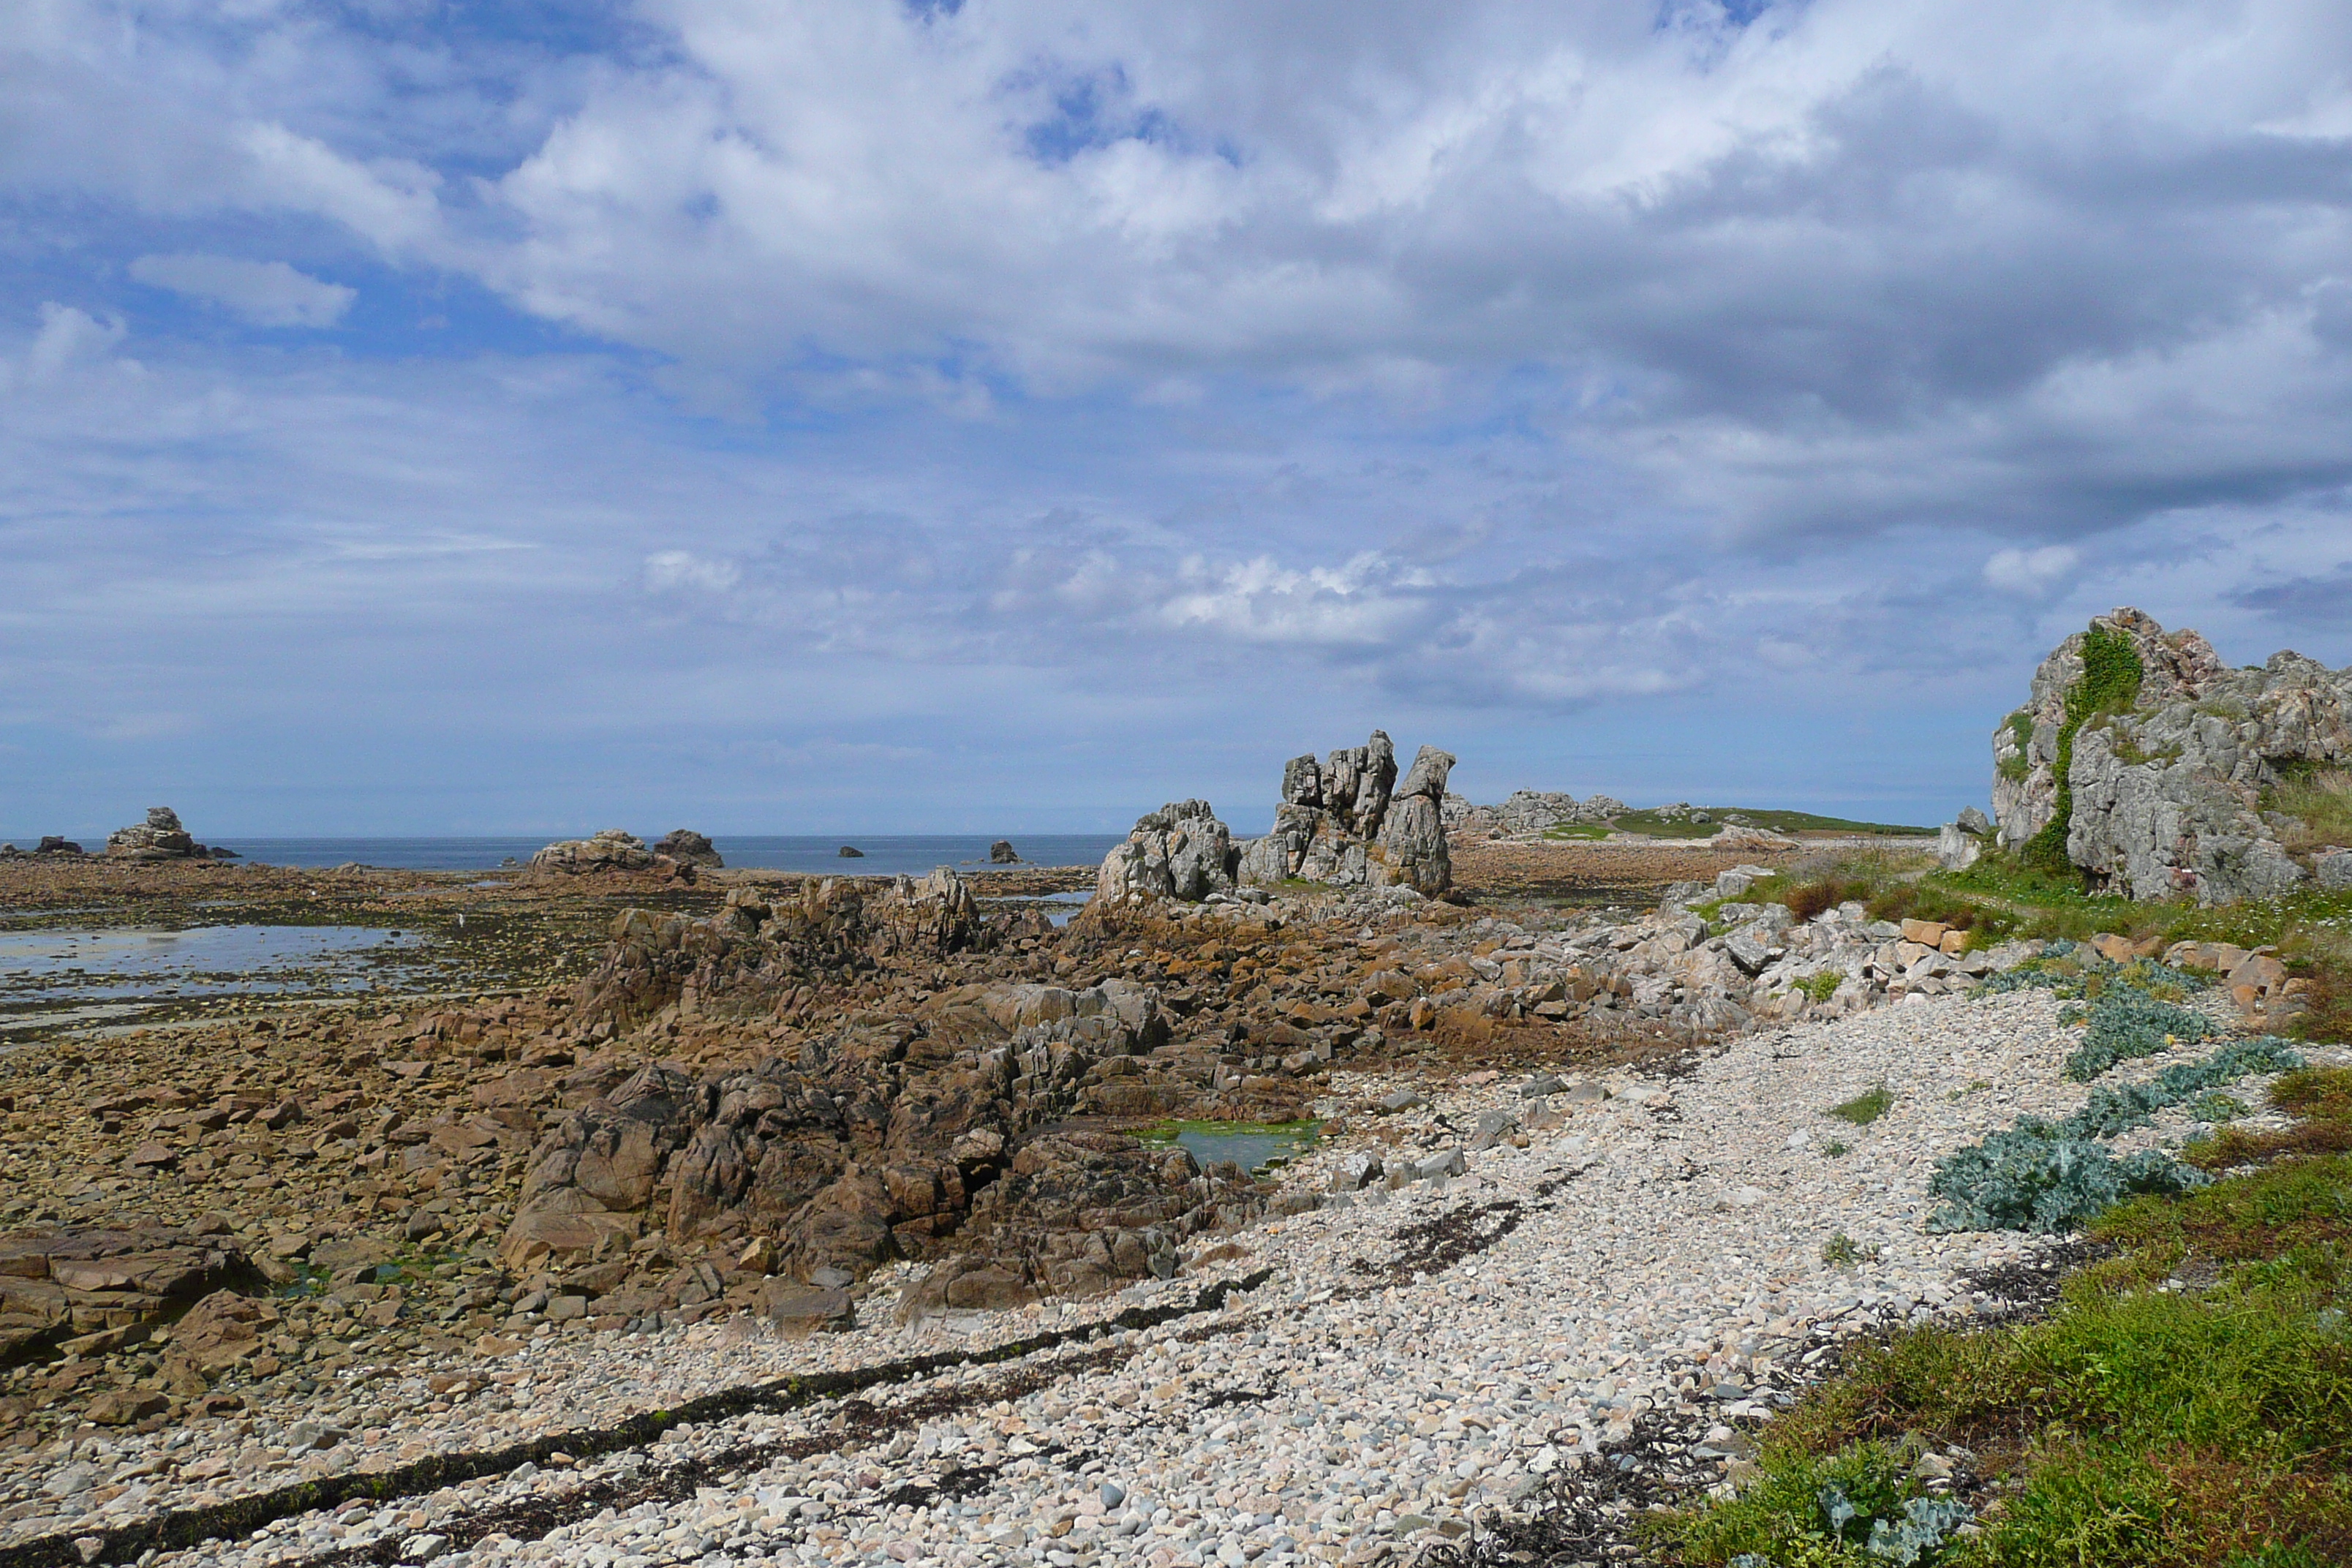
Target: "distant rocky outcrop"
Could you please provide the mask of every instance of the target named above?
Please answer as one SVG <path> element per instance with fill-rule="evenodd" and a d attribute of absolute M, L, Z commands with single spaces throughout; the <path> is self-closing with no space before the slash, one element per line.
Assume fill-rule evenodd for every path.
<path fill-rule="evenodd" d="M 107 857 L 121 860 L 152 862 L 194 858 L 235 858 L 235 852 L 200 845 L 187 833 L 176 813 L 170 807 L 149 807 L 143 823 L 118 829 L 108 837 Z M 45 838 L 45 848 L 52 842 Z"/>
<path fill-rule="evenodd" d="M 1400 784 L 1391 738 L 1375 730 L 1365 746 L 1334 751 L 1320 763 L 1311 754 L 1293 758 L 1286 766 L 1273 832 L 1243 847 L 1237 879 L 1251 886 L 1270 887 L 1292 879 L 1337 885 L 1406 886 L 1431 897 L 1452 888 L 1452 869 L 1441 805 L 1454 756 L 1423 745 Z"/>
<path fill-rule="evenodd" d="M 1993 732 L 1995 837 L 2000 847 L 2052 868 L 2077 868 L 2095 889 L 2143 899 L 2187 896 L 2207 904 L 2277 896 L 2305 886 L 2352 887 L 2352 668 L 2334 670 L 2293 652 L 2277 652 L 2261 668 L 2229 669 L 2196 631 L 2168 632 L 2138 609 L 2119 608 L 2063 642 L 2038 668 L 2028 701 Z"/>
<path fill-rule="evenodd" d="M 1021 858 L 1015 847 L 1008 840 L 999 839 L 991 845 L 989 856 L 992 864 L 1020 864 Z"/>
<path fill-rule="evenodd" d="M 605 829 L 584 839 L 554 841 L 531 856 L 529 864 L 531 868 L 574 875 L 605 871 L 632 871 L 651 868 L 655 858 L 641 839 L 621 829 Z"/>
<path fill-rule="evenodd" d="M 1606 824 L 1628 809 L 1624 802 L 1597 793 L 1582 802 L 1569 794 L 1521 789 L 1496 805 L 1477 805 L 1461 795 L 1446 795 L 1441 804 L 1441 816 L 1449 832 L 1474 838 L 1537 836 L 1560 826 Z"/>
<path fill-rule="evenodd" d="M 865 852 L 852 846 L 845 845 L 839 847 L 836 853 L 838 858 L 865 858 Z"/>
<path fill-rule="evenodd" d="M 652 854 L 710 869 L 723 868 L 724 861 L 708 836 L 689 829 L 677 828 L 666 835 L 652 847 Z"/>

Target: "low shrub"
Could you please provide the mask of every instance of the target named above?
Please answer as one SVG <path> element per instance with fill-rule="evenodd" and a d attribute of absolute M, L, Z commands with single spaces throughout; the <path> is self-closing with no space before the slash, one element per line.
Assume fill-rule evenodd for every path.
<path fill-rule="evenodd" d="M 1881 1117 L 1894 1103 L 1894 1096 L 1890 1088 L 1883 1082 L 1861 1095 L 1827 1110 L 1824 1114 L 1844 1121 L 1858 1127 L 1867 1126 Z"/>
<path fill-rule="evenodd" d="M 2065 1059 L 2063 1071 L 2074 1081 L 2088 1081 L 2106 1072 L 2120 1060 L 2157 1055 L 2177 1043 L 2193 1043 L 2219 1032 L 2219 1027 L 2205 1014 L 2162 1000 L 2134 985 L 2112 986 L 2086 1007 L 2087 1026 L 2082 1045 Z"/>

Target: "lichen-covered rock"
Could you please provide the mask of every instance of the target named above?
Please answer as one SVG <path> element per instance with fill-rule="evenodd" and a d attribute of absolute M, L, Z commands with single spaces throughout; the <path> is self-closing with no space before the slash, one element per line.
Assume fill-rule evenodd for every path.
<path fill-rule="evenodd" d="M 2055 649 L 2036 671 L 2028 705 L 2007 719 L 1993 737 L 1998 843 L 2006 850 L 2079 868 L 2096 889 L 2146 899 L 2187 895 L 2208 904 L 2277 896 L 2310 882 L 2314 858 L 2338 846 L 2328 822 L 2294 815 L 2294 790 L 2338 779 L 2352 763 L 2352 669 L 2336 670 L 2288 651 L 2256 668 L 2227 669 L 2206 640 L 2192 630 L 2168 633 L 2142 612 L 2124 607 L 2099 618 Z"/>
<path fill-rule="evenodd" d="M 1463 796 L 1448 794 L 1440 802 L 1441 816 L 1449 833 L 1473 837 L 1507 837 L 1537 836 L 1561 826 L 1606 824 L 1629 809 L 1623 802 L 1599 793 L 1582 801 L 1569 794 L 1520 789 L 1496 805 L 1478 805 Z"/>

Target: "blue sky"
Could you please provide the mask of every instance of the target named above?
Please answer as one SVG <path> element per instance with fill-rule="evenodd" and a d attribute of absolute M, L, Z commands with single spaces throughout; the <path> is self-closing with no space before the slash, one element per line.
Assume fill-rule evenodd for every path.
<path fill-rule="evenodd" d="M 1988 736 L 2049 644 L 2116 603 L 2202 629 L 2237 663 L 2284 647 L 2351 663 L 2352 20 L 2327 5 L 1368 5 L 1338 27 L 1310 8 L 668 0 L 565 5 L 424 0 L 24 0 L 0 18 L 0 827 L 92 833 L 169 801 L 204 835 L 533 830 L 680 822 L 730 832 L 1113 829 L 1166 798 L 1206 795 L 1243 830 L 1264 826 L 1283 757 L 1390 733 L 1458 752 L 1457 787 L 1486 800 L 1524 785 L 1938 820 L 1987 793 Z"/>

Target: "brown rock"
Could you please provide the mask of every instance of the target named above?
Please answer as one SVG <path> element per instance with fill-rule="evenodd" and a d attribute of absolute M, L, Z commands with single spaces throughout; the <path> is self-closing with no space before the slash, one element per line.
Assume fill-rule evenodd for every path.
<path fill-rule="evenodd" d="M 84 1412 L 86 1419 L 101 1426 L 122 1426 L 163 1413 L 168 1408 L 168 1399 L 161 1392 L 134 1390 L 103 1392 L 93 1399 Z"/>
<path fill-rule="evenodd" d="M 1914 942 L 1929 948 L 1937 948 L 1950 928 L 1941 922 L 1906 918 L 1901 923 L 1903 940 Z"/>
<path fill-rule="evenodd" d="M 172 1167 L 178 1163 L 180 1157 L 177 1152 L 158 1142 L 150 1141 L 140 1143 L 132 1152 L 127 1163 L 135 1167 L 161 1169 Z"/>

